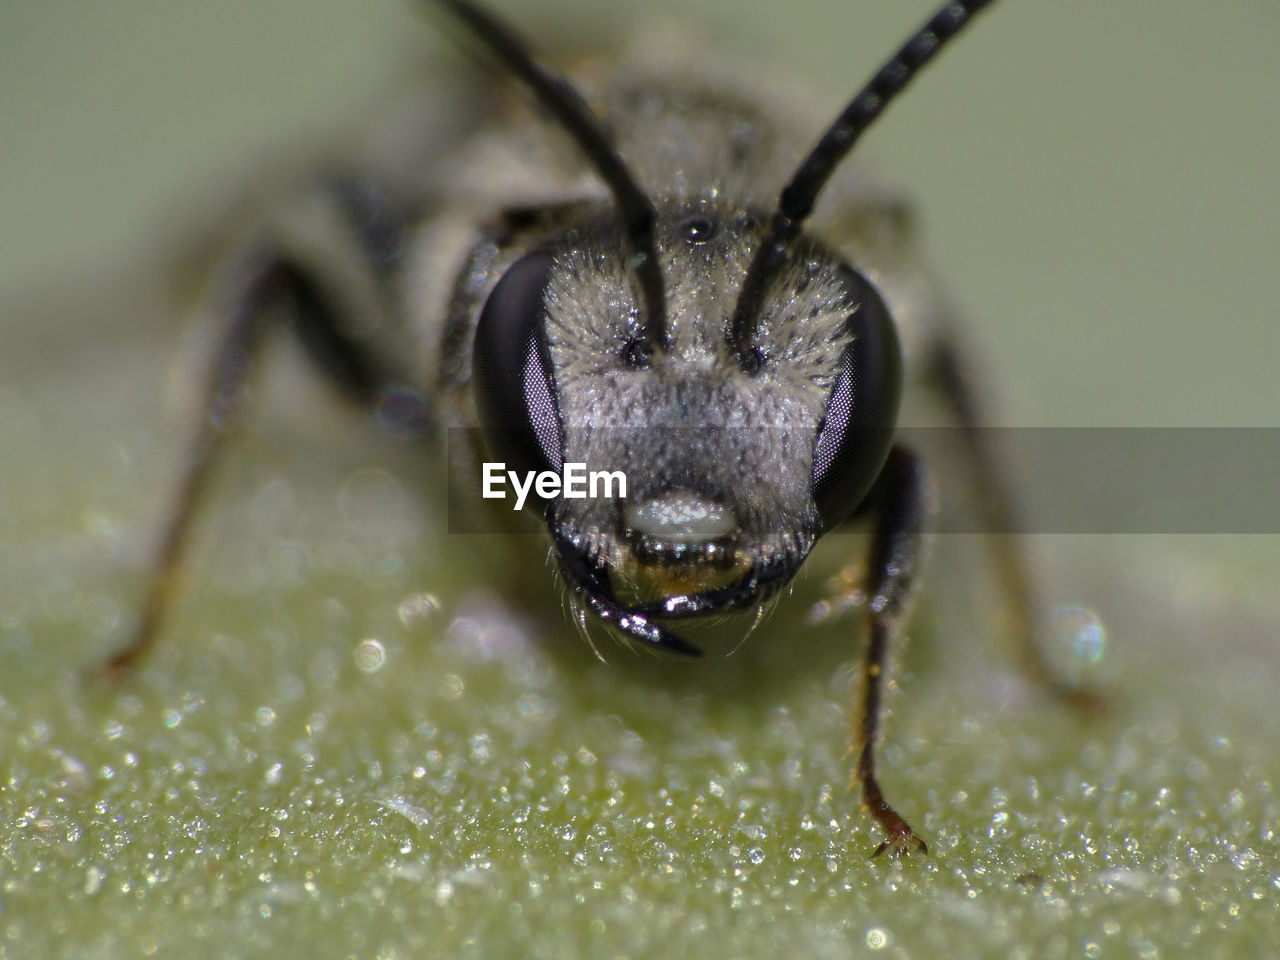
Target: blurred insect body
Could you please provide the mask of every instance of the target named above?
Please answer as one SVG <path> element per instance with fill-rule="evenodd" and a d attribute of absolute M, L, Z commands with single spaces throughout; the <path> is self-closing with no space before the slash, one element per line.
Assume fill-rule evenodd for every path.
<path fill-rule="evenodd" d="M 904 321 L 914 363 L 949 402 L 968 440 L 967 452 L 994 530 L 1012 528 L 999 477 L 976 429 L 974 405 L 939 305 L 919 299 L 893 228 L 902 208 L 872 188 L 809 222 L 820 192 L 860 135 L 918 70 L 987 3 L 949 3 L 875 75 L 792 173 L 798 138 L 784 117 L 738 88 L 630 67 L 590 84 L 600 119 L 576 89 L 538 64 L 510 29 L 467 0 L 438 0 L 502 69 L 522 82 L 551 123 L 497 117 L 430 164 L 411 189 L 375 175 L 330 179 L 300 199 L 296 212 L 266 224 L 222 266 L 216 306 L 224 321 L 206 387 L 207 416 L 194 428 L 134 641 L 111 662 L 118 669 L 137 659 L 155 639 L 197 502 L 234 417 L 247 372 L 264 333 L 283 315 L 324 372 L 348 395 L 403 432 L 434 435 L 443 427 L 479 425 L 501 476 L 568 478 L 570 470 L 626 476 L 621 495 L 583 498 L 542 483 L 522 490 L 545 521 L 559 570 L 579 608 L 634 642 L 685 655 L 699 652 L 678 631 L 679 622 L 734 610 L 757 611 L 789 583 L 819 537 L 852 519 L 865 518 L 873 529 L 867 581 L 869 640 L 854 747 L 865 806 L 888 835 L 877 851 L 908 852 L 926 845 L 884 799 L 875 775 L 875 747 L 890 647 L 900 633 L 917 572 L 929 509 L 927 472 L 917 453 L 893 441 L 903 373 L 897 319 Z M 1022 636 L 1029 638 L 1034 620 L 1032 593 L 1008 538 L 996 552 Z M 1053 686 L 1027 642 L 1028 666 Z"/>

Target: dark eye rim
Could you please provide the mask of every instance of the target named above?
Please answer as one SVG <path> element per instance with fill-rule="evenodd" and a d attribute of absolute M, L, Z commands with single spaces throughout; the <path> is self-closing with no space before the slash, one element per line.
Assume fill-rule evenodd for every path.
<path fill-rule="evenodd" d="M 559 408 L 559 399 L 546 329 L 546 290 L 555 261 L 552 252 L 537 250 L 522 256 L 506 270 L 486 299 L 477 324 L 473 354 L 473 389 L 483 435 L 490 456 L 521 472 L 560 471 L 564 455 L 564 430 Z"/>
<path fill-rule="evenodd" d="M 881 295 L 867 278 L 851 267 L 844 267 L 841 272 L 849 295 L 850 314 L 846 323 L 849 340 L 842 353 L 839 372 L 828 398 L 828 406 L 815 434 L 811 487 L 821 531 L 827 532 L 850 518 L 868 494 L 887 458 L 893 439 L 901 396 L 902 361 L 896 328 Z"/>

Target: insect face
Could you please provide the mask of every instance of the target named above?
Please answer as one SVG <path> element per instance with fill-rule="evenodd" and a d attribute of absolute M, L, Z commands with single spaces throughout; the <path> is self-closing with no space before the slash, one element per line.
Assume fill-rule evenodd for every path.
<path fill-rule="evenodd" d="M 559 470 L 564 462 L 583 463 L 588 471 L 620 471 L 628 480 L 627 499 L 561 497 L 541 505 L 566 574 L 590 603 L 628 621 L 630 634 L 654 616 L 676 618 L 752 606 L 770 597 L 793 576 L 819 535 L 847 518 L 865 496 L 886 458 L 898 404 L 900 359 L 894 329 L 882 300 L 868 282 L 836 254 L 809 240 L 795 244 L 764 305 L 753 347 L 758 362 L 743 370 L 732 343 L 730 324 L 739 291 L 762 233 L 762 215 L 739 208 L 685 200 L 659 212 L 655 229 L 666 296 L 666 343 L 661 353 L 646 353 L 642 314 L 630 291 L 621 236 L 610 220 L 592 225 L 523 256 L 498 282 L 480 316 L 475 357 L 479 405 L 493 456 L 528 470 Z"/>

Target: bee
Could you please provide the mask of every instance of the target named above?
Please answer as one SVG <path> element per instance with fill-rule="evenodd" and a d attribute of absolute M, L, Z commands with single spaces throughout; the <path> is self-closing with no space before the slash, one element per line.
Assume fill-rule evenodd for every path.
<path fill-rule="evenodd" d="M 1011 532 L 1016 524 L 1003 477 L 978 425 L 978 406 L 944 306 L 922 292 L 899 244 L 902 207 L 872 187 L 817 217 L 825 187 L 865 131 L 919 71 L 990 2 L 948 2 L 882 66 L 794 167 L 796 133 L 780 110 L 735 88 L 660 71 L 593 71 L 576 86 L 540 63 L 513 29 L 471 0 L 434 0 L 488 59 L 532 96 L 543 121 L 492 119 L 456 143 L 412 186 L 364 174 L 321 178 L 253 231 L 220 264 L 212 297 L 218 324 L 199 420 L 193 424 L 134 634 L 108 665 L 118 672 L 138 660 L 158 637 L 197 507 L 242 406 L 246 378 L 271 328 L 286 325 L 337 388 L 396 432 L 432 436 L 453 428 L 477 428 L 483 447 L 459 466 L 475 484 L 475 461 L 488 457 L 497 477 L 564 476 L 561 487 L 525 484 L 521 500 L 542 519 L 555 565 L 581 624 L 601 623 L 630 643 L 677 655 L 698 655 L 682 625 L 736 612 L 757 613 L 783 593 L 822 536 L 851 522 L 871 528 L 865 592 L 869 630 L 853 744 L 853 780 L 885 838 L 874 853 L 927 852 L 926 843 L 886 799 L 876 777 L 876 748 L 890 653 L 901 636 L 922 559 L 932 505 L 929 473 L 921 455 L 894 437 L 904 378 L 903 348 L 956 417 L 989 530 Z M 995 553 L 1032 675 L 1065 694 L 1030 642 L 1037 616 L 1031 583 L 1012 539 L 999 536 Z M 614 496 L 575 496 L 569 478 L 574 467 L 626 480 Z"/>

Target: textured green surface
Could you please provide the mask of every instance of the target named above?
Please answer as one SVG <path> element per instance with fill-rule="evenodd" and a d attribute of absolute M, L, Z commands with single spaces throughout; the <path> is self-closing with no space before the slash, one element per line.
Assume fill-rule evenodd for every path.
<path fill-rule="evenodd" d="M 0 606 L 0 955 L 645 956 L 1252 956 L 1280 930 L 1280 867 L 1274 602 L 1257 596 L 1275 562 L 1273 541 L 1099 537 L 1037 541 L 1059 600 L 1090 604 L 1108 625 L 1109 647 L 1095 672 L 1112 692 L 1110 714 L 1083 719 L 1025 688 L 996 642 L 974 542 L 942 537 L 888 728 L 884 783 L 932 845 L 929 859 L 868 860 L 878 838 L 844 787 L 853 623 L 806 627 L 813 578 L 741 650 L 690 664 L 635 656 L 606 643 L 603 665 L 557 615 L 531 618 L 510 600 L 518 585 L 552 593 L 536 550 L 517 586 L 481 575 L 496 559 L 482 543 L 430 534 L 435 516 L 404 490 L 414 474 L 401 454 L 320 428 L 305 442 L 283 443 L 271 415 L 249 437 L 199 540 L 191 587 L 159 651 L 139 674 L 115 685 L 86 677 L 126 620 L 137 584 L 132 557 L 161 463 L 139 390 L 161 359 L 132 340 L 4 395 L 3 441 L 32 467 L 6 489 Z M 32 460 L 57 435 L 61 458 Z"/>
<path fill-rule="evenodd" d="M 129 620 L 156 500 L 172 470 L 174 423 L 159 411 L 178 345 L 150 287 L 125 283 L 123 291 L 53 296 L 4 317 L 0 396 L 0 956 L 729 956 L 1258 957 L 1280 940 L 1279 737 L 1275 538 L 1076 537 L 1035 541 L 1055 601 L 1094 609 L 1109 629 L 1105 656 L 1093 671 L 1111 692 L 1108 715 L 1083 719 L 1027 690 L 1002 654 L 978 545 L 961 537 L 940 538 L 886 733 L 884 787 L 932 844 L 928 860 L 869 861 L 878 838 L 843 785 L 857 619 L 808 627 L 814 575 L 741 650 L 693 664 L 636 657 L 608 644 L 602 666 L 561 616 L 541 552 L 510 558 L 495 543 L 442 536 L 443 518 L 416 491 L 423 469 L 307 388 L 275 383 L 200 529 L 189 588 L 158 651 L 139 674 L 116 686 L 86 678 Z M 1229 67 L 1187 69 L 1194 19 L 1146 35 L 1108 22 L 1062 36 L 1049 4 L 1004 4 L 974 37 L 978 64 L 997 63 L 1018 38 L 1033 37 L 1016 85 L 994 68 L 975 73 L 981 92 L 923 84 L 913 96 L 953 116 L 1005 91 L 993 131 L 974 141 L 946 138 L 922 184 L 934 242 L 953 285 L 980 312 L 1018 422 L 1275 423 L 1274 231 L 1275 187 L 1249 171 L 1273 169 L 1274 146 L 1249 108 L 1194 109 L 1231 102 L 1222 83 L 1250 90 L 1272 12 L 1236 13 L 1242 28 L 1205 34 L 1193 62 L 1231 48 Z M 1166 68 L 1125 97 L 1106 92 L 1104 65 L 1138 60 L 1149 46 Z M 82 177 L 60 166 L 92 148 L 31 152 L 76 194 Z M 1049 98 L 1085 63 L 1097 63 L 1065 114 Z M 912 184 L 936 128 L 897 166 Z M 900 3 L 876 14 L 883 38 L 902 34 Z M 54 240 L 75 230 L 75 204 L 65 220 L 47 212 Z M 6 220 L 9 250 L 30 236 Z M 386 659 L 374 668 L 365 640 L 379 641 Z M 829 60 L 844 39 L 823 29 Z M 87 192 L 111 199 L 109 179 Z"/>

